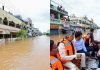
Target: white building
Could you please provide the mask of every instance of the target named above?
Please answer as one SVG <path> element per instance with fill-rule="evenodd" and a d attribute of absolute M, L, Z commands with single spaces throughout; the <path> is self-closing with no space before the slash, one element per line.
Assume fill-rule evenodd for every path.
<path fill-rule="evenodd" d="M 91 23 L 92 25 L 91 21 L 92 20 L 90 20 L 86 17 L 78 17 L 74 15 L 73 15 L 69 17 L 70 19 L 70 25 L 71 29 L 75 29 L 76 31 L 80 31 L 78 30 L 83 31 L 87 29 L 90 29 L 91 27 Z"/>
<path fill-rule="evenodd" d="M 11 41 L 16 39 L 16 32 L 18 32 L 21 28 L 23 22 L 10 13 L 0 8 L 0 44 Z"/>

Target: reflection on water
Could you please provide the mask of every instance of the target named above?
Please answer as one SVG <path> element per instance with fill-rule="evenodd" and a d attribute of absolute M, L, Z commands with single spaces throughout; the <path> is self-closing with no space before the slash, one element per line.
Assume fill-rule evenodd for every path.
<path fill-rule="evenodd" d="M 0 47 L 0 70 L 49 70 L 49 41 L 50 41 L 49 37 L 45 36 L 41 36 L 39 37 L 38 37 L 31 39 L 20 41 L 15 42 L 4 45 L 6 46 Z"/>

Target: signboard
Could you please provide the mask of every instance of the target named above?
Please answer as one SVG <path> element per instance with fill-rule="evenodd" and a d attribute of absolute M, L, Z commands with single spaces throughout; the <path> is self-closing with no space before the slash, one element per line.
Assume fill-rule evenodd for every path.
<path fill-rule="evenodd" d="M 58 29 L 60 27 L 57 25 L 50 25 L 50 29 Z"/>

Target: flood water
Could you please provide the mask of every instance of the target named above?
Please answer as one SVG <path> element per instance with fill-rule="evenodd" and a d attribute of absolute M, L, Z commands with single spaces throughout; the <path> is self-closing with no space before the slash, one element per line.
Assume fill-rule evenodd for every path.
<path fill-rule="evenodd" d="M 39 36 L 34 38 L 21 41 L 18 41 L 7 44 L 4 46 L 0 47 L 0 70 L 50 70 L 49 61 L 49 51 L 50 53 L 49 48 L 49 46 L 50 38 L 46 36 Z"/>
<path fill-rule="evenodd" d="M 62 41 L 64 37 L 64 35 L 54 35 L 50 37 L 50 39 L 55 41 L 55 43 Z M 96 30 L 94 32 L 94 39 L 100 41 L 100 36 L 99 38 L 100 34 L 100 29 Z M 88 33 L 83 33 L 86 34 Z"/>
<path fill-rule="evenodd" d="M 55 40 L 56 43 L 60 41 L 61 41 L 64 36 L 64 35 L 58 35 L 54 36 L 51 36 L 49 39 L 49 37 L 45 36 L 41 36 L 35 37 L 34 38 L 21 41 L 18 41 L 6 44 L 5 46 L 1 46 L 0 49 L 0 70 L 50 70 L 49 57 L 49 52 L 50 54 L 49 48 L 50 38 L 52 39 Z M 100 41 L 100 36 L 99 38 L 100 32 L 100 30 L 96 30 L 94 34 L 94 37 L 95 39 Z"/>
<path fill-rule="evenodd" d="M 85 70 L 93 70 L 90 68 L 97 68 L 97 70 L 100 70 L 100 68 L 98 68 L 98 61 L 95 60 L 95 59 L 91 59 L 93 60 L 87 62 L 87 69 Z M 50 37 L 50 39 L 55 41 L 55 44 L 57 44 L 57 43 L 62 41 L 64 37 L 64 35 L 54 35 Z M 98 31 L 97 29 L 94 33 L 94 39 L 100 41 L 100 28 Z M 83 33 L 86 34 L 88 33 Z"/>

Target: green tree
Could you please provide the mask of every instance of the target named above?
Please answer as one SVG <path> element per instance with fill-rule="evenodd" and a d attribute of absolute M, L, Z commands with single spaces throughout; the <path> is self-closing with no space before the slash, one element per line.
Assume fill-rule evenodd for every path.
<path fill-rule="evenodd" d="M 26 39 L 27 37 L 27 30 L 22 29 L 22 31 L 21 29 L 18 33 L 17 31 L 17 37 L 21 39 Z"/>

